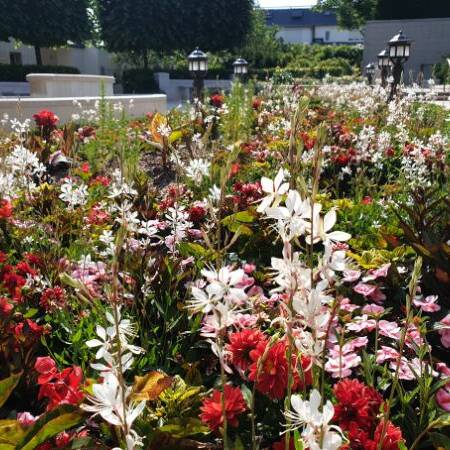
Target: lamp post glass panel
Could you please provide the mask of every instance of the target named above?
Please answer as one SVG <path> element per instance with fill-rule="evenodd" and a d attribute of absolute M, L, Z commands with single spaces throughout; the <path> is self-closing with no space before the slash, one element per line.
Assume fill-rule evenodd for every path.
<path fill-rule="evenodd" d="M 394 78 L 389 99 L 390 101 L 395 97 L 399 83 L 400 83 L 403 70 L 404 63 L 408 60 L 410 55 L 411 42 L 401 31 L 396 35 L 388 42 L 388 46 L 389 58 L 392 64 L 393 78 Z"/>
<path fill-rule="evenodd" d="M 240 57 L 240 58 L 236 59 L 236 60 L 233 64 L 235 78 L 244 81 L 248 73 L 248 62 L 244 59 Z"/>
<path fill-rule="evenodd" d="M 392 64 L 389 58 L 389 50 L 387 49 L 383 49 L 378 55 L 378 68 L 380 69 L 381 73 L 381 85 L 386 88 L 387 83 L 387 79 L 389 75 L 389 71 Z"/>
<path fill-rule="evenodd" d="M 365 70 L 369 86 L 373 84 L 373 79 L 375 72 L 375 66 L 373 63 L 369 63 L 366 67 Z"/>
<path fill-rule="evenodd" d="M 189 70 L 194 80 L 193 84 L 194 90 L 194 98 L 201 100 L 203 100 L 204 79 L 206 76 L 208 69 L 208 56 L 197 47 L 188 57 L 188 62 Z"/>

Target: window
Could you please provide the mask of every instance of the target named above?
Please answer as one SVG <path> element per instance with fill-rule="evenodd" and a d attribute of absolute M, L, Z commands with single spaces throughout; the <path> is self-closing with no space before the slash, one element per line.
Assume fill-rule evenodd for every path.
<path fill-rule="evenodd" d="M 330 31 L 326 31 L 325 34 L 325 40 L 328 41 L 330 40 Z"/>
<path fill-rule="evenodd" d="M 20 52 L 10 52 L 10 64 L 15 65 L 22 65 L 22 56 Z"/>

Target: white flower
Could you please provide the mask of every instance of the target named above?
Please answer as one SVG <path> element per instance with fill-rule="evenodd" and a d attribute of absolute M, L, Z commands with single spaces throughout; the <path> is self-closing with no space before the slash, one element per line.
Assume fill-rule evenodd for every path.
<path fill-rule="evenodd" d="M 332 209 L 322 217 L 316 217 L 313 224 L 313 235 L 312 242 L 316 243 L 322 241 L 325 243 L 329 241 L 346 241 L 350 239 L 351 235 L 347 233 L 341 231 L 337 231 L 329 232 L 333 227 L 337 220 L 336 210 Z M 311 234 L 306 239 L 307 243 L 311 243 Z"/>
<path fill-rule="evenodd" d="M 186 173 L 186 176 L 192 180 L 196 183 L 201 183 L 204 177 L 208 177 L 211 163 L 203 159 L 193 159 L 189 162 L 189 166 L 185 169 Z"/>
<path fill-rule="evenodd" d="M 343 442 L 342 437 L 342 432 L 340 428 L 329 424 L 334 415 L 334 407 L 328 399 L 320 411 L 321 399 L 321 395 L 315 388 L 310 395 L 310 400 L 302 400 L 301 396 L 297 394 L 291 396 L 291 403 L 293 410 L 289 411 L 285 413 L 286 418 L 290 419 L 291 423 L 287 425 L 287 429 L 293 431 L 303 426 L 301 435 L 306 447 L 312 450 L 336 450 L 340 448 Z"/>
<path fill-rule="evenodd" d="M 88 195 L 87 187 L 84 185 L 77 187 L 74 183 L 70 178 L 66 178 L 63 185 L 61 185 L 61 193 L 59 196 L 60 199 L 66 203 L 67 203 L 69 208 L 72 209 L 76 206 L 82 206 L 86 204 Z"/>
<path fill-rule="evenodd" d="M 278 206 L 282 196 L 287 193 L 289 187 L 289 183 L 283 183 L 285 175 L 283 170 L 281 167 L 274 180 L 264 177 L 262 177 L 261 182 L 261 186 L 263 191 L 268 195 L 262 199 L 260 204 L 257 209 L 258 213 L 263 213 L 270 205 Z"/>

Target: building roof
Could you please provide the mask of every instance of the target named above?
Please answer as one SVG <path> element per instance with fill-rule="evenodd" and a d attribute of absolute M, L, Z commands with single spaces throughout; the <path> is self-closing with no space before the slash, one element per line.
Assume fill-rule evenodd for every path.
<path fill-rule="evenodd" d="M 307 8 L 292 8 L 288 9 L 267 9 L 266 11 L 267 25 L 276 25 L 282 27 L 299 27 L 322 26 L 332 26 L 337 25 L 337 18 L 335 13 L 330 11 L 324 12 L 317 12 Z"/>

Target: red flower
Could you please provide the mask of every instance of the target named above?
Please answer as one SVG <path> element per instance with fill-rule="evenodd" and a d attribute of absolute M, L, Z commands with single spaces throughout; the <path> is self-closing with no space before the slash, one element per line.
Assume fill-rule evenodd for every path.
<path fill-rule="evenodd" d="M 0 200 L 0 219 L 5 219 L 11 217 L 12 215 L 13 210 L 12 205 L 8 200 L 4 199 Z"/>
<path fill-rule="evenodd" d="M 288 365 L 286 355 L 287 345 L 285 341 L 279 341 L 268 350 L 266 355 L 264 355 L 267 346 L 267 342 L 260 342 L 255 349 L 250 352 L 250 357 L 253 362 L 250 366 L 249 379 L 255 382 L 257 390 L 273 399 L 279 399 L 284 398 L 288 383 Z M 297 368 L 298 358 L 294 354 L 291 362 L 293 369 L 294 381 L 292 389 L 294 391 L 312 383 L 312 376 L 310 368 L 310 359 L 306 357 L 301 357 L 301 363 L 303 374 L 301 379 Z M 258 364 L 261 357 L 264 357 L 262 364 Z M 258 367 L 260 365 L 259 374 Z"/>
<path fill-rule="evenodd" d="M 101 185 L 105 187 L 107 187 L 110 185 L 111 181 L 108 177 L 100 175 L 99 175 L 90 181 L 90 185 L 93 186 L 97 185 L 97 186 Z"/>
<path fill-rule="evenodd" d="M 12 305 L 9 303 L 7 298 L 3 297 L 1 297 L 0 300 L 0 316 L 8 316 L 11 312 L 13 309 L 13 305 Z"/>
<path fill-rule="evenodd" d="M 379 448 L 382 450 L 399 450 L 399 443 L 404 443 L 404 438 L 403 440 L 401 429 L 394 426 L 389 420 L 384 427 L 385 422 L 381 420 L 375 431 L 373 441 L 367 446 L 367 450 L 376 450 Z"/>
<path fill-rule="evenodd" d="M 104 224 L 109 221 L 110 217 L 110 214 L 102 209 L 100 205 L 94 205 L 90 210 L 88 214 L 86 219 L 89 224 L 93 225 L 97 225 L 99 226 Z"/>
<path fill-rule="evenodd" d="M 90 168 L 89 163 L 85 162 L 83 164 L 82 162 L 81 168 L 81 172 L 86 174 L 90 172 Z"/>
<path fill-rule="evenodd" d="M 40 387 L 38 399 L 46 398 L 50 401 L 47 406 L 47 412 L 63 404 L 78 404 L 83 400 L 84 395 L 80 388 L 81 382 L 83 377 L 81 368 L 76 366 L 67 368 L 61 372 L 57 371 L 55 362 L 50 357 L 36 358 L 35 369 L 40 375 L 38 378 L 38 383 Z"/>
<path fill-rule="evenodd" d="M 373 203 L 373 201 L 372 197 L 368 196 L 366 196 L 362 199 L 361 203 L 364 205 L 369 205 Z"/>
<path fill-rule="evenodd" d="M 213 431 L 218 430 L 223 424 L 222 399 L 222 391 L 218 390 L 214 390 L 212 395 L 203 401 L 203 404 L 200 409 L 202 412 L 200 416 L 201 420 Z M 233 427 L 239 427 L 238 416 L 246 411 L 247 407 L 240 389 L 227 384 L 224 388 L 225 400 L 225 407 L 227 422 L 227 424 Z"/>
<path fill-rule="evenodd" d="M 217 108 L 219 108 L 223 106 L 224 100 L 224 96 L 219 94 L 213 94 L 215 95 L 211 95 L 210 100 L 211 105 L 212 105 Z"/>
<path fill-rule="evenodd" d="M 57 123 L 59 122 L 59 118 L 53 112 L 45 110 L 43 110 L 38 113 L 33 115 L 33 119 L 35 120 L 37 126 L 40 127 L 50 130 L 56 127 Z"/>
<path fill-rule="evenodd" d="M 38 384 L 43 384 L 47 383 L 54 378 L 57 373 L 56 362 L 50 357 L 37 357 L 34 367 L 36 371 L 40 374 L 38 378 Z"/>
<path fill-rule="evenodd" d="M 258 98 L 254 98 L 252 104 L 252 108 L 255 110 L 259 110 L 260 106 L 261 108 L 262 100 Z"/>
<path fill-rule="evenodd" d="M 367 386 L 355 379 L 345 379 L 334 385 L 334 392 L 338 402 L 335 408 L 335 413 L 334 418 L 342 429 L 347 430 L 355 423 L 361 428 L 366 429 L 370 429 L 373 425 L 382 403 L 382 397 L 375 389 Z"/>
<path fill-rule="evenodd" d="M 206 211 L 204 207 L 200 205 L 194 205 L 188 210 L 190 220 L 196 224 L 200 223 L 206 216 Z"/>
<path fill-rule="evenodd" d="M 66 303 L 66 299 L 64 290 L 61 287 L 57 286 L 54 288 L 48 288 L 42 293 L 41 298 L 39 304 L 46 312 L 55 310 L 56 309 L 60 309 L 64 307 Z"/>
<path fill-rule="evenodd" d="M 57 448 L 63 448 L 68 446 L 72 439 L 72 437 L 68 432 L 64 431 L 57 435 L 55 439 L 55 443 Z"/>
<path fill-rule="evenodd" d="M 259 343 L 267 344 L 266 336 L 260 330 L 246 329 L 245 330 L 231 334 L 229 338 L 230 342 L 228 346 L 228 350 L 231 354 L 231 362 L 240 369 L 246 370 L 252 362 L 250 358 L 250 352 L 256 348 Z"/>

